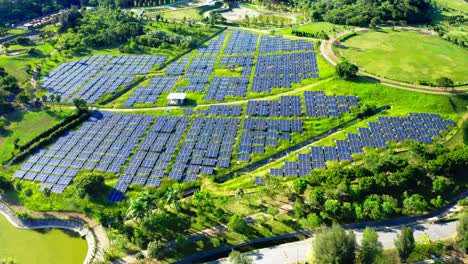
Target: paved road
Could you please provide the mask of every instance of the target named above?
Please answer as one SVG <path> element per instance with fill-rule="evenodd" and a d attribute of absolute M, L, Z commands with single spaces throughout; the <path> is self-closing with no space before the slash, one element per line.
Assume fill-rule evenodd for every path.
<path fill-rule="evenodd" d="M 311 250 L 311 246 L 313 242 L 313 237 L 305 240 L 283 244 L 272 247 L 264 248 L 246 253 L 249 256 L 253 259 L 255 263 L 263 264 L 286 263 L 296 263 L 296 261 L 305 261 L 309 258 Z M 419 240 L 423 234 L 427 234 L 431 240 L 443 240 L 452 237 L 456 232 L 456 226 L 457 222 L 451 222 L 447 223 L 421 224 L 413 226 L 414 234 L 416 240 Z M 397 234 L 401 231 L 401 227 L 378 230 L 379 239 L 385 248 L 393 248 L 393 242 Z M 354 230 L 358 242 L 360 243 L 362 236 L 362 230 Z M 227 259 L 223 259 L 212 263 L 228 263 Z"/>

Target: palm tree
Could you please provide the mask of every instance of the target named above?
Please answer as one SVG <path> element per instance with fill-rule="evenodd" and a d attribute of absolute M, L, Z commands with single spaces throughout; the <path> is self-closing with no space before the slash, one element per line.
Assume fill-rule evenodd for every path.
<path fill-rule="evenodd" d="M 55 101 L 59 104 L 60 110 L 61 111 L 62 111 L 61 106 L 60 104 L 61 100 L 62 99 L 60 94 L 59 94 L 55 96 Z"/>
<path fill-rule="evenodd" d="M 49 96 L 49 100 L 52 104 L 52 105 L 54 109 L 55 95 L 54 94 L 50 94 Z"/>
<path fill-rule="evenodd" d="M 135 199 L 142 203 L 146 211 L 147 215 L 149 215 L 153 209 L 157 208 L 156 203 L 156 196 L 153 194 L 147 191 L 145 191 Z"/>
<path fill-rule="evenodd" d="M 166 200 L 166 204 L 170 205 L 173 204 L 175 208 L 176 212 L 178 212 L 179 207 L 179 203 L 178 203 L 180 199 L 178 190 L 175 189 L 171 187 L 170 186 L 167 190 L 165 195 L 167 199 Z"/>
<path fill-rule="evenodd" d="M 144 203 L 136 199 L 134 201 L 133 199 L 127 211 L 127 216 L 132 219 L 134 219 L 138 222 L 139 222 L 145 217 L 147 213 Z"/>

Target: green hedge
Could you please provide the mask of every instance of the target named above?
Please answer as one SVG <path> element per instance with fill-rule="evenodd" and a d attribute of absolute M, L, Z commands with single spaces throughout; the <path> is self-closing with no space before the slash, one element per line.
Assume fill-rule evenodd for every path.
<path fill-rule="evenodd" d="M 31 143 L 28 148 L 24 149 L 24 150 L 13 157 L 8 163 L 13 164 L 18 163 L 22 161 L 37 150 L 48 145 L 56 140 L 66 132 L 72 130 L 77 127 L 83 122 L 90 117 L 90 112 L 85 112 L 75 115 L 75 119 L 71 121 L 60 127 L 54 126 L 55 130 L 49 129 L 46 133 L 42 133 L 43 137 L 36 137 L 34 142 Z M 59 123 L 63 124 L 64 122 Z"/>

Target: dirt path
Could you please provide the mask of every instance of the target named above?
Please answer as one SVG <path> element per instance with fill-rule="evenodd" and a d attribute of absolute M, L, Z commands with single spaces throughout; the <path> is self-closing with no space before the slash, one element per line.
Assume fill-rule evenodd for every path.
<path fill-rule="evenodd" d="M 468 87 L 462 87 L 454 89 L 449 90 L 449 88 L 434 87 L 430 87 L 421 85 L 413 84 L 397 81 L 374 75 L 367 72 L 363 68 L 359 68 L 360 74 L 377 80 L 381 83 L 387 86 L 400 89 L 429 94 L 450 95 L 457 93 L 464 93 L 468 91 Z M 331 65 L 335 65 L 343 61 L 334 53 L 332 46 L 340 43 L 338 39 L 344 36 L 353 32 L 365 32 L 370 29 L 364 28 L 358 28 L 353 30 L 347 30 L 337 34 L 335 37 L 327 41 L 322 41 L 320 48 L 320 53 Z M 408 28 L 404 28 L 405 30 L 409 30 Z"/>

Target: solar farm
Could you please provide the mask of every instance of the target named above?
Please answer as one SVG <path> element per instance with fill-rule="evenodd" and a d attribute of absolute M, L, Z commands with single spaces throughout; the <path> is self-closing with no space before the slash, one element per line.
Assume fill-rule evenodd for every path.
<path fill-rule="evenodd" d="M 150 81 L 145 85 L 140 85 L 130 91 L 130 95 L 126 101 L 121 104 L 125 107 L 136 107 L 140 105 L 155 105 L 159 97 L 166 92 L 175 92 L 198 93 L 203 94 L 203 101 L 223 101 L 234 98 L 245 98 L 250 95 L 259 96 L 263 93 L 269 93 L 275 88 L 290 88 L 295 83 L 299 83 L 305 79 L 315 79 L 319 77 L 313 42 L 302 40 L 292 40 L 280 37 L 263 36 L 259 34 L 238 30 L 234 30 L 220 34 L 203 46 L 171 63 L 164 69 L 152 75 L 147 75 L 150 71 L 158 69 L 166 60 L 166 56 L 95 56 L 63 64 L 41 80 L 41 88 L 47 90 L 53 94 L 60 94 L 68 102 L 80 97 L 90 103 L 95 103 L 106 94 L 114 94 L 121 87 L 128 87 L 134 82 L 137 75 L 145 75 Z M 226 76 L 217 74 L 216 69 L 237 69 L 236 76 Z"/>
<path fill-rule="evenodd" d="M 313 41 L 267 36 L 240 30 L 232 30 L 221 33 L 202 47 L 160 68 L 166 61 L 166 56 L 96 56 L 62 64 L 42 80 L 41 87 L 55 94 L 60 94 L 69 102 L 76 98 L 81 98 L 90 103 L 97 102 L 103 95 L 115 93 L 119 88 L 131 86 L 138 74 L 146 79 L 129 91 L 122 101 L 122 107 L 154 106 L 162 96 L 170 92 L 184 92 L 190 94 L 198 94 L 203 105 L 186 108 L 178 115 L 96 112 L 75 131 L 70 131 L 50 146 L 40 150 L 26 160 L 13 176 L 18 179 L 39 182 L 42 190 L 47 188 L 56 193 L 62 193 L 82 171 L 95 171 L 115 174 L 118 180 L 108 198 L 111 201 L 120 201 L 133 185 L 159 187 L 165 178 L 181 182 L 195 182 L 201 176 L 216 177 L 259 161 L 317 134 L 314 127 L 320 123 L 337 123 L 352 118 L 363 104 L 358 96 L 343 94 L 338 95 L 319 90 L 298 92 L 291 95 L 279 95 L 273 98 L 261 99 L 262 95 L 269 94 L 276 88 L 292 89 L 294 83 L 300 83 L 306 79 L 315 79 L 320 76 Z M 353 155 L 362 153 L 368 148 L 386 148 L 389 142 L 404 142 L 410 140 L 429 144 L 455 124 L 435 114 L 413 113 L 406 117 L 379 116 L 377 122 L 369 122 L 369 127 L 358 129 L 359 133 L 349 133 L 346 140 L 336 140 L 336 146 L 309 146 L 309 152 L 296 155 L 296 161 L 285 161 L 283 166 L 269 169 L 270 176 L 306 176 L 314 169 L 327 169 L 327 162 L 353 163 Z M 218 74 L 218 69 L 226 70 L 232 74 Z M 260 185 L 266 184 L 259 178 L 254 181 Z"/>

